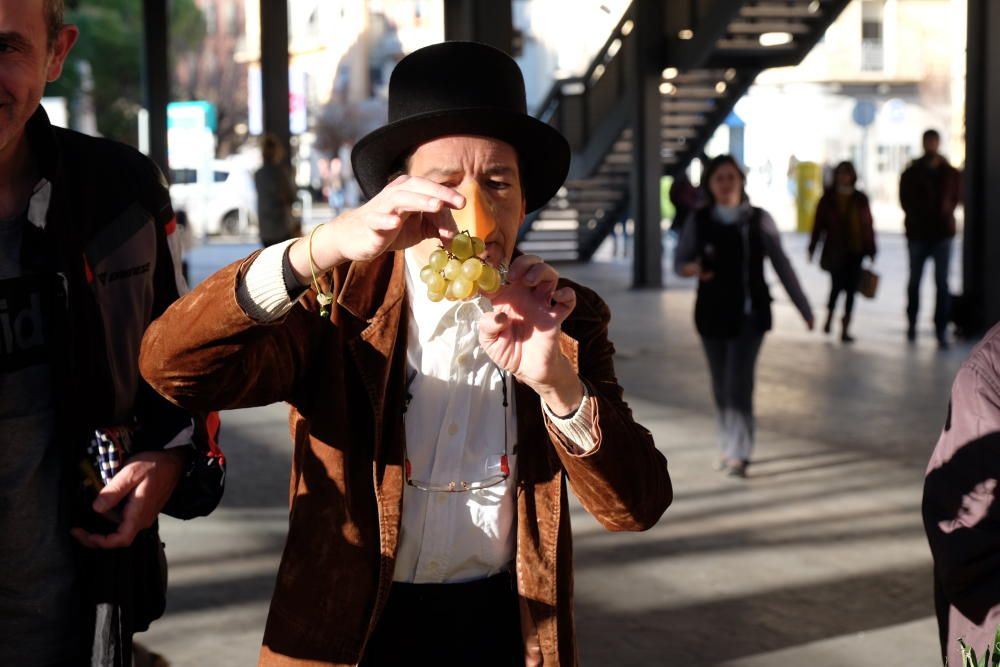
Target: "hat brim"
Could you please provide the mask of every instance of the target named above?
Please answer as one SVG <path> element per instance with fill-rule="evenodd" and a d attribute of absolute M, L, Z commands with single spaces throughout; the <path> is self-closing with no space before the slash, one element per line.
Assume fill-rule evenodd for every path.
<path fill-rule="evenodd" d="M 567 141 L 557 130 L 533 117 L 520 113 L 494 109 L 470 108 L 434 112 L 411 116 L 373 131 L 358 141 L 352 152 L 352 165 L 355 176 L 365 196 L 371 199 L 385 187 L 400 158 L 430 140 L 451 135 L 470 135 L 494 138 L 509 144 L 517 151 L 522 171 L 521 182 L 528 212 L 541 208 L 554 196 L 565 181 L 570 166 L 571 152 Z"/>

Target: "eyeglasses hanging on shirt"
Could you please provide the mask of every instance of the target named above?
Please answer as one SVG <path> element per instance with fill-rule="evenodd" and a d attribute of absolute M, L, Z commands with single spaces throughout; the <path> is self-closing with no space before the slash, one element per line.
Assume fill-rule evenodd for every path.
<path fill-rule="evenodd" d="M 508 397 L 506 373 L 493 364 L 500 376 L 502 393 L 502 403 L 504 410 L 504 452 L 501 456 L 493 455 L 486 458 L 484 465 L 483 478 L 477 481 L 463 480 L 453 480 L 437 483 L 412 479 L 412 467 L 404 442 L 404 472 L 407 485 L 426 492 L 449 493 L 469 492 L 494 487 L 504 483 L 510 476 L 510 470 L 508 456 L 509 437 L 508 416 Z M 404 417 L 413 396 L 408 391 L 417 373 L 413 372 L 408 379 L 406 396 L 404 406 Z"/>

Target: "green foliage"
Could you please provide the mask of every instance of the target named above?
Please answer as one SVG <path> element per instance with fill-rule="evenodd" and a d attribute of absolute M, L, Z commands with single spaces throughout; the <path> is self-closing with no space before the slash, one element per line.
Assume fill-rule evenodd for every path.
<path fill-rule="evenodd" d="M 61 78 L 47 87 L 46 95 L 66 97 L 70 101 L 78 99 L 83 81 L 80 72 L 81 63 L 90 63 L 93 79 L 92 99 L 97 118 L 98 131 L 106 137 L 133 144 L 137 141 L 137 115 L 142 103 L 142 50 L 143 28 L 142 0 L 80 0 L 77 7 L 67 10 L 66 21 L 80 27 L 80 38 L 70 54 Z M 192 0 L 170 0 L 170 38 L 172 56 L 198 49 L 205 35 L 205 22 L 202 14 Z"/>

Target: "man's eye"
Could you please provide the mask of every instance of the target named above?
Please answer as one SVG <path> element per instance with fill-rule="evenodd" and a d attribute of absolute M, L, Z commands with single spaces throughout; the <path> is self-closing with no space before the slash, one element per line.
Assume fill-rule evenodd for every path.
<path fill-rule="evenodd" d="M 510 184 L 502 181 L 490 180 L 488 183 L 489 187 L 498 190 L 503 190 L 509 188 Z"/>
<path fill-rule="evenodd" d="M 4 54 L 12 52 L 15 50 L 13 46 L 9 44 L 4 43 L 0 43 L 0 54 Z"/>

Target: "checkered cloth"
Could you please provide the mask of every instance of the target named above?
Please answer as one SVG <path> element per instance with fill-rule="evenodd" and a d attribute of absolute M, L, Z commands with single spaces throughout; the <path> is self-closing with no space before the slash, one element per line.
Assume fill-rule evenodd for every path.
<path fill-rule="evenodd" d="M 115 474 L 119 472 L 123 466 L 131 449 L 131 430 L 124 427 L 114 427 L 108 428 L 96 429 L 88 447 L 88 455 L 95 468 L 99 473 L 103 484 L 107 485 Z"/>

